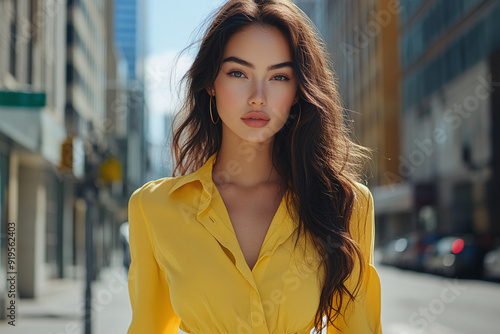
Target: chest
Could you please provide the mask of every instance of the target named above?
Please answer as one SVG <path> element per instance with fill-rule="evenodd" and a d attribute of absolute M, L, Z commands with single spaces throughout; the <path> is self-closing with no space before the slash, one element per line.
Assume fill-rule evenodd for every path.
<path fill-rule="evenodd" d="M 272 216 L 279 205 L 277 201 L 271 206 L 274 197 L 251 196 L 241 198 L 223 195 L 213 193 L 213 211 L 204 216 L 197 223 L 177 224 L 185 219 L 185 213 L 180 212 L 178 203 L 171 203 L 170 210 L 175 214 L 166 214 L 170 223 L 162 223 L 158 218 L 152 231 L 153 235 L 162 236 L 155 252 L 160 259 L 159 263 L 169 284 L 171 299 L 176 312 L 182 320 L 194 319 L 185 326 L 191 333 L 234 333 L 238 332 L 253 333 L 252 322 L 256 323 L 255 314 L 266 321 L 269 333 L 310 333 L 309 324 L 317 309 L 320 295 L 316 262 L 309 265 L 310 259 L 309 252 L 305 252 L 303 238 L 299 238 L 299 242 L 295 248 L 295 238 L 291 237 L 288 225 L 293 222 L 283 210 L 286 206 L 283 201 L 278 213 L 279 220 Z M 238 239 L 239 245 L 228 230 L 229 224 L 234 228 L 234 237 Z M 228 209 L 221 206 L 222 195 L 226 198 Z M 270 254 L 264 258 L 259 258 L 263 253 Z M 147 216 L 154 210 L 146 210 Z M 266 246 L 261 244 L 267 237 Z M 196 219 L 195 212 L 191 218 Z M 279 225 L 283 228 L 273 229 Z"/>
<path fill-rule="evenodd" d="M 262 245 L 272 221 L 279 207 L 281 200 L 281 195 L 277 189 L 265 191 L 246 191 L 228 188 L 220 188 L 219 192 L 225 205 L 229 217 L 241 250 L 250 269 L 252 269 L 257 261 Z"/>

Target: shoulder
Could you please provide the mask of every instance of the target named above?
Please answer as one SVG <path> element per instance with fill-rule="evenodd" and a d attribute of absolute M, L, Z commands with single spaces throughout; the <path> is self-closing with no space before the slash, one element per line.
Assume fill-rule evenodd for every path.
<path fill-rule="evenodd" d="M 350 227 L 353 239 L 357 241 L 360 246 L 363 253 L 370 261 L 373 261 L 372 257 L 374 242 L 374 213 L 373 198 L 371 192 L 367 186 L 357 182 L 355 183 L 354 192 L 355 195 Z"/>
<path fill-rule="evenodd" d="M 129 207 L 137 205 L 142 206 L 144 202 L 149 202 L 159 200 L 168 196 L 169 191 L 175 184 L 179 177 L 165 177 L 160 179 L 150 181 L 135 190 L 132 194 L 129 200 Z"/>
<path fill-rule="evenodd" d="M 373 211 L 374 211 L 372 194 L 368 187 L 358 182 L 354 182 L 354 187 L 353 191 L 354 195 L 353 211 L 351 216 L 353 221 L 361 222 L 365 222 L 373 219 Z"/>
<path fill-rule="evenodd" d="M 128 218 L 131 231 L 138 228 L 145 228 L 152 233 L 156 233 L 157 229 L 162 226 L 172 226 L 167 222 L 172 222 L 176 221 L 177 205 L 170 200 L 169 196 L 169 192 L 176 183 L 179 177 L 166 177 L 157 180 L 149 181 L 134 191 L 130 197 L 128 204 Z"/>
<path fill-rule="evenodd" d="M 373 207 L 373 198 L 371 192 L 368 187 L 358 182 L 354 182 L 354 193 L 355 197 L 354 199 L 355 203 L 354 204 L 354 209 L 358 211 L 361 210 L 366 209 L 370 209 L 370 207 Z"/>

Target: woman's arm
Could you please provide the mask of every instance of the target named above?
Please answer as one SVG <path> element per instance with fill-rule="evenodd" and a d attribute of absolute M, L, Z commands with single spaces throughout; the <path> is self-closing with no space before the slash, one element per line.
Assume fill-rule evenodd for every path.
<path fill-rule="evenodd" d="M 131 324 L 127 334 L 142 334 L 146 333 L 171 334 L 177 334 L 179 326 L 180 320 L 172 308 L 168 286 L 163 273 L 158 264 L 155 257 L 150 228 L 148 223 L 145 218 L 142 208 L 141 197 L 142 193 L 140 188 L 134 192 L 131 197 L 128 204 L 129 216 L 129 233 L 131 257 L 131 264 L 129 272 L 129 291 L 133 314 Z"/>

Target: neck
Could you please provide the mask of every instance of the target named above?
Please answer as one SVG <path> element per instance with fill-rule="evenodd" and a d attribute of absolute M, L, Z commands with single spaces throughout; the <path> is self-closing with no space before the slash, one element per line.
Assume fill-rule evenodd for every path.
<path fill-rule="evenodd" d="M 223 137 L 221 147 L 217 155 L 217 159 L 213 167 L 212 176 L 214 183 L 218 186 L 224 186 L 228 185 L 246 188 L 253 188 L 265 185 L 274 185 L 282 183 L 282 179 L 273 166 L 272 161 L 272 151 L 274 136 L 265 142 L 256 143 L 245 141 L 229 131 L 225 131 Z"/>

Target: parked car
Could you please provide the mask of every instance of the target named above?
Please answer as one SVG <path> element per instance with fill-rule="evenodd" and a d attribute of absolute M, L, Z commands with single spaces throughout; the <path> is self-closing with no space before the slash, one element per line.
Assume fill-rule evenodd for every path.
<path fill-rule="evenodd" d="M 386 265 L 397 266 L 399 262 L 401 253 L 406 247 L 406 242 L 404 238 L 400 238 L 395 240 L 390 241 L 384 248 L 383 246 L 381 263 Z"/>
<path fill-rule="evenodd" d="M 430 250 L 435 247 L 436 244 L 443 236 L 439 234 L 431 232 L 416 232 L 413 236 L 413 240 L 407 252 L 408 254 L 406 257 L 406 268 L 418 271 L 424 271 L 423 261 L 426 253 Z"/>
<path fill-rule="evenodd" d="M 485 279 L 496 280 L 500 280 L 500 245 L 485 254 L 483 264 L 483 274 Z"/>
<path fill-rule="evenodd" d="M 430 248 L 442 237 L 438 234 L 421 231 L 415 231 L 389 242 L 383 249 L 382 263 L 389 265 L 396 266 L 400 268 L 421 271 L 423 270 L 423 265 L 422 263 L 424 255 L 429 248 Z"/>
<path fill-rule="evenodd" d="M 482 276 L 482 269 L 484 252 L 479 244 L 475 239 L 473 235 L 466 235 L 464 236 L 448 236 L 444 237 L 437 242 L 434 247 L 430 247 L 423 257 L 423 267 L 426 272 L 444 275 L 450 277 L 469 277 L 478 278 Z"/>

